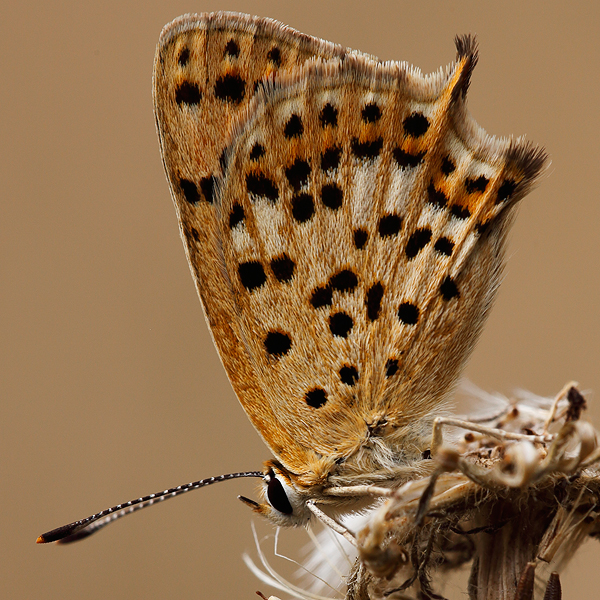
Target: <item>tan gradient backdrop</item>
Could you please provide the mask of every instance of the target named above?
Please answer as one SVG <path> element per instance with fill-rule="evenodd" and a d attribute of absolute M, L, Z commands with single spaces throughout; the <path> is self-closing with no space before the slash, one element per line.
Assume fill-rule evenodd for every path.
<path fill-rule="evenodd" d="M 546 146 L 554 161 L 548 175 L 525 201 L 512 237 L 506 281 L 466 374 L 483 389 L 508 393 L 518 386 L 551 396 L 569 379 L 578 379 L 591 402 L 590 417 L 600 426 L 599 316 L 600 202 L 597 183 L 600 154 L 600 5 L 596 2 L 359 1 L 114 1 L 23 1 L 4 4 L 0 18 L 2 234 L 2 358 L 0 598 L 80 599 L 253 598 L 256 588 L 268 592 L 243 566 L 241 552 L 253 549 L 249 511 L 235 499 L 237 494 L 254 495 L 254 481 L 227 482 L 169 502 L 123 520 L 88 540 L 68 547 L 35 546 L 38 533 L 131 498 L 202 477 L 259 467 L 269 455 L 237 403 L 210 340 L 184 256 L 158 150 L 151 105 L 151 76 L 154 51 L 162 25 L 183 13 L 227 9 L 274 17 L 302 31 L 389 59 L 406 60 L 429 72 L 453 60 L 455 33 L 477 33 L 481 57 L 471 85 L 470 108 L 478 122 L 493 134 L 524 134 Z M 564 576 L 565 598 L 594 597 L 600 584 L 600 552 L 597 543 L 588 543 Z M 302 532 L 284 533 L 291 547 L 307 540 Z M 449 585 L 447 595 L 460 599 L 457 587 Z"/>

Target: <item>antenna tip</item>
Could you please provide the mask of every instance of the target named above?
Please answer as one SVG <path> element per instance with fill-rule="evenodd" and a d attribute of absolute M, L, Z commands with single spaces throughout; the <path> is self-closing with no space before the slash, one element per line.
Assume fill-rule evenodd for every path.
<path fill-rule="evenodd" d="M 41 535 L 37 538 L 36 543 L 39 544 L 47 543 L 48 540 L 45 539 L 43 535 Z"/>

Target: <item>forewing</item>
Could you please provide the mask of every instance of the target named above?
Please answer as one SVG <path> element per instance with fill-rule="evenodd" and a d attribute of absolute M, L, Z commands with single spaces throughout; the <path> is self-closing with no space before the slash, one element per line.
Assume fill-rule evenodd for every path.
<path fill-rule="evenodd" d="M 254 408 L 251 415 L 254 424 L 264 432 L 264 423 L 273 420 L 270 404 L 264 398 L 264 382 L 260 381 L 248 348 L 232 327 L 240 318 L 227 274 L 223 269 L 220 247 L 221 242 L 214 201 L 214 184 L 220 170 L 219 163 L 232 122 L 249 105 L 262 79 L 276 72 L 294 69 L 316 55 L 327 59 L 344 56 L 349 52 L 341 47 L 300 33 L 276 21 L 234 13 L 213 13 L 180 17 L 165 27 L 161 35 L 155 59 L 153 85 L 155 113 L 162 157 L 177 211 L 184 246 L 209 325 L 230 379 L 244 406 L 248 397 L 256 399 L 252 405 L 263 405 L 262 413 Z M 292 443 L 293 439 L 282 433 L 282 437 Z"/>

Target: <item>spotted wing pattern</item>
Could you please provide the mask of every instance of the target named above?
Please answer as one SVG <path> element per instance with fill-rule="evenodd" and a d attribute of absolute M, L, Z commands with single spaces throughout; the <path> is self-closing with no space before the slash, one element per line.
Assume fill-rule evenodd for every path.
<path fill-rule="evenodd" d="M 156 60 L 155 91 L 157 117 L 163 155 L 191 265 L 214 339 L 234 388 L 249 417 L 277 458 L 305 486 L 315 485 L 335 474 L 369 480 L 391 465 L 411 462 L 425 449 L 433 418 L 441 411 L 480 330 L 499 282 L 505 239 L 518 201 L 524 196 L 545 163 L 544 153 L 524 142 L 491 138 L 466 114 L 465 97 L 477 53 L 470 37 L 457 40 L 458 58 L 449 68 L 427 77 L 405 64 L 380 62 L 307 37 L 270 22 L 227 16 L 229 26 L 212 28 L 211 16 L 188 21 L 163 33 Z M 267 80 L 275 46 L 291 62 Z M 268 28 L 263 38 L 251 28 Z"/>
<path fill-rule="evenodd" d="M 357 53 L 331 43 L 303 34 L 274 20 L 236 13 L 219 12 L 179 17 L 163 29 L 156 52 L 153 81 L 154 108 L 162 157 L 176 208 L 185 250 L 210 329 L 233 386 L 240 398 L 261 396 L 263 392 L 244 346 L 230 328 L 237 315 L 229 286 L 216 266 L 220 260 L 217 243 L 217 226 L 214 203 L 214 183 L 220 171 L 220 161 L 233 120 L 248 106 L 263 79 L 276 72 L 294 69 L 315 56 L 330 59 Z M 284 436 L 287 443 L 293 443 L 293 438 Z"/>

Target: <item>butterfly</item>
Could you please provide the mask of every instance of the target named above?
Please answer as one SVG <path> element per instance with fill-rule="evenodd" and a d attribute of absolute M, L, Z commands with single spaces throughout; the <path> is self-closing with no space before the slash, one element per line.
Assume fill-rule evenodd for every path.
<path fill-rule="evenodd" d="M 432 472 L 428 454 L 434 418 L 445 413 L 459 374 L 481 330 L 500 282 L 506 238 L 519 204 L 545 166 L 546 152 L 522 139 L 500 139 L 487 135 L 466 111 L 466 95 L 478 55 L 473 37 L 456 37 L 457 59 L 448 67 L 428 76 L 405 63 L 388 62 L 303 34 L 272 20 L 232 12 L 181 16 L 163 29 L 156 54 L 153 81 L 155 114 L 161 152 L 189 264 L 216 347 L 242 407 L 274 456 L 262 469 L 198 481 L 117 506 L 43 535 L 38 541 L 79 540 L 126 513 L 204 485 L 237 477 L 261 477 L 266 501 L 241 500 L 277 524 L 301 525 L 309 521 L 313 505 L 352 506 L 353 491 L 370 484 L 395 486 L 409 478 Z"/>

